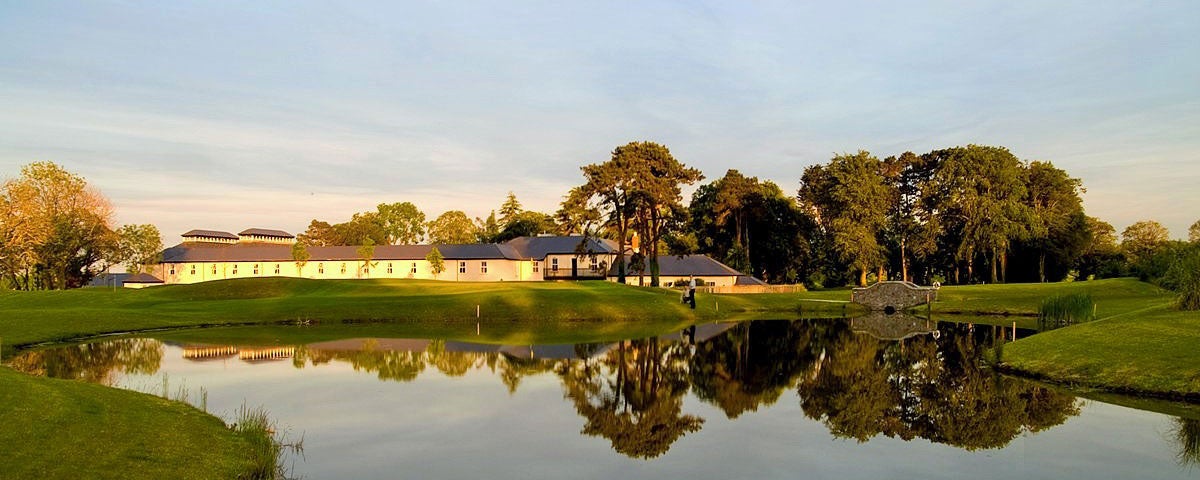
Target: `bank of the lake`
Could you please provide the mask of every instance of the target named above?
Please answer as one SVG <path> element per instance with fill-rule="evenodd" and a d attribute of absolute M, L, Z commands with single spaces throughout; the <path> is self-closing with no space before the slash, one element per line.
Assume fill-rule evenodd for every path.
<path fill-rule="evenodd" d="M 1001 368 L 1010 372 L 1073 386 L 1121 393 L 1200 401 L 1200 311 L 1177 311 L 1169 305 L 1158 304 L 1145 308 L 1043 333 L 1005 345 L 1002 351 Z"/>
<path fill-rule="evenodd" d="M 184 404 L 149 395 L 82 382 L 35 377 L 0 367 L 0 453 L 0 478 L 62 478 L 129 479 L 192 478 L 197 479 L 240 478 L 252 468 L 245 455 L 249 442 L 227 427 L 220 419 Z"/>
<path fill-rule="evenodd" d="M 760 315 L 792 318 L 804 302 L 806 312 L 839 311 L 848 295 L 846 291 L 745 295 L 700 295 L 696 311 L 680 303 L 678 292 L 597 282 L 531 283 L 461 283 L 394 280 L 310 280 L 268 278 L 225 281 L 137 290 L 101 288 L 45 292 L 7 292 L 0 294 L 0 340 L 6 353 L 18 346 L 80 338 L 100 334 L 198 326 L 276 324 L 282 321 L 325 324 L 346 322 L 347 335 L 357 335 L 362 325 L 382 335 L 389 325 L 403 324 L 406 331 L 444 337 L 448 328 L 460 330 L 461 337 L 475 333 L 477 322 L 485 326 L 488 341 L 522 343 L 583 341 L 627 334 L 630 327 L 649 335 L 707 320 L 749 318 Z M 32 377 L 0 367 L 0 444 L 16 446 L 0 452 L 0 473 L 21 478 L 85 477 L 154 478 L 236 478 L 247 466 L 244 442 L 218 419 L 186 405 L 143 394 L 89 384 Z"/>
<path fill-rule="evenodd" d="M 9 292 L 0 294 L 0 337 L 4 349 L 106 333 L 214 325 L 275 325 L 282 321 L 345 326 L 347 338 L 360 336 L 363 327 L 382 337 L 399 324 L 408 335 L 460 338 L 482 333 L 483 341 L 518 344 L 586 342 L 642 332 L 650 335 L 704 321 L 841 314 L 850 295 L 848 290 L 752 295 L 701 295 L 696 311 L 680 303 L 678 292 L 597 282 L 531 283 L 464 283 L 387 280 L 324 281 L 272 278 L 224 281 L 136 290 L 89 289 L 60 292 Z M 1049 295 L 1086 292 L 1096 300 L 1098 321 L 1022 339 L 1004 348 L 1004 367 L 1034 377 L 1132 393 L 1200 392 L 1195 365 L 1200 365 L 1200 357 L 1192 346 L 1200 344 L 1200 316 L 1166 310 L 1171 294 L 1131 278 L 1089 282 L 943 287 L 931 312 L 940 317 L 1001 325 L 1035 326 L 1038 306 Z M 0 457 L 0 471 L 13 473 L 16 463 L 59 466 L 66 471 L 85 471 L 100 463 L 117 472 L 140 469 L 142 463 L 159 461 L 125 454 L 150 441 L 164 446 L 153 453 L 182 466 L 165 477 L 188 477 L 187 458 L 196 458 L 196 452 L 172 449 L 190 437 L 158 438 L 165 433 L 151 430 L 124 433 L 119 429 L 142 422 L 204 432 L 204 438 L 227 445 L 208 452 L 220 458 L 204 461 L 215 468 L 234 468 L 245 461 L 235 446 L 239 440 L 215 418 L 181 404 L 173 404 L 146 395 L 102 387 L 28 377 L 4 369 L 0 374 L 1 441 L 23 447 L 6 453 L 30 458 Z M 120 435 L 104 438 L 105 446 L 113 452 L 102 460 L 91 460 L 88 432 L 102 427 L 112 422 Z M 79 425 L 61 435 L 27 419 L 44 417 L 67 423 L 78 417 Z M 302 328 L 287 327 L 289 336 L 306 335 Z M 269 329 L 249 329 L 268 337 L 276 334 Z"/>
<path fill-rule="evenodd" d="M 387 322 L 426 323 L 431 325 L 464 324 L 504 325 L 549 335 L 584 324 L 590 331 L 601 332 L 608 327 L 618 328 L 634 322 L 667 329 L 671 326 L 705 320 L 750 318 L 756 316 L 795 317 L 802 303 L 805 312 L 841 311 L 844 304 L 824 300 L 848 300 L 849 291 L 807 292 L 786 294 L 700 295 L 696 311 L 680 303 L 677 291 L 629 286 L 606 282 L 516 282 L 470 283 L 402 280 L 312 280 L 281 278 L 231 280 L 133 290 L 95 288 L 69 291 L 35 292 L 9 292 L 0 294 L 0 337 L 6 348 L 40 342 L 65 340 L 99 334 L 174 327 L 263 324 L 290 321 L 305 323 L 342 322 Z"/>

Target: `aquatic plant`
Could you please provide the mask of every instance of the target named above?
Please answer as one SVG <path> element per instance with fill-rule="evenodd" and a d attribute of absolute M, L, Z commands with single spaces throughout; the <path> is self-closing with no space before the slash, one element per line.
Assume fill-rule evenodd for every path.
<path fill-rule="evenodd" d="M 1178 443 L 1179 450 L 1176 456 L 1178 462 L 1182 465 L 1200 465 L 1200 420 L 1183 418 L 1178 417 L 1174 419 L 1175 426 L 1171 429 L 1173 434 Z"/>
<path fill-rule="evenodd" d="M 1095 318 L 1095 304 L 1090 294 L 1084 293 L 1074 293 L 1070 294 L 1057 295 L 1046 298 L 1042 303 L 1039 310 L 1039 326 L 1042 331 L 1082 322 L 1090 321 Z"/>
<path fill-rule="evenodd" d="M 248 451 L 251 462 L 250 469 L 244 478 L 259 480 L 270 480 L 287 478 L 287 470 L 283 464 L 284 454 L 289 451 L 295 454 L 303 454 L 303 438 L 294 442 L 289 442 L 284 433 L 278 431 L 275 424 L 270 418 L 264 407 L 251 408 L 243 404 L 236 413 L 235 421 L 230 427 L 250 443 Z"/>

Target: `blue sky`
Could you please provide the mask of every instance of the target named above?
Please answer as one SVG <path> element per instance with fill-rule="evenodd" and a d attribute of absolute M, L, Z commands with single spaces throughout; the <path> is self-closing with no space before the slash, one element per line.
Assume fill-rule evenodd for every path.
<path fill-rule="evenodd" d="M 794 193 L 804 166 L 827 161 L 834 153 L 866 149 L 880 157 L 971 143 L 1006 146 L 1024 160 L 1048 160 L 1084 181 L 1086 210 L 1121 229 L 1138 219 L 1158 219 L 1179 238 L 1200 212 L 1200 2 L 838 2 L 378 2 L 31 2 L 0 1 L 0 176 L 13 178 L 26 163 L 48 159 L 84 176 L 115 203 L 119 223 L 156 223 L 169 245 L 191 227 L 239 231 L 249 226 L 301 231 L 313 217 L 337 222 L 382 202 L 413 201 L 431 218 L 450 208 L 484 217 L 511 189 L 528 208 L 553 211 L 569 187 L 582 183 L 579 166 L 606 160 L 613 147 L 636 139 L 665 143 L 677 158 L 716 179 L 730 167 L 774 182 Z"/>

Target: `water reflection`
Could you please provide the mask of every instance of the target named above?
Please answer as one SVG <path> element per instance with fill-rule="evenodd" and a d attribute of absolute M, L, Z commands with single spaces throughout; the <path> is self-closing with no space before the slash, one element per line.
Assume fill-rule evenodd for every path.
<path fill-rule="evenodd" d="M 559 381 L 563 395 L 582 420 L 581 435 L 606 439 L 614 450 L 633 459 L 650 459 L 666 454 L 679 439 L 702 430 L 706 420 L 699 413 L 684 411 L 688 393 L 733 420 L 779 402 L 786 395 L 799 404 L 803 415 L 822 424 L 834 436 L 863 442 L 879 436 L 907 440 L 919 438 L 968 450 L 1002 448 L 1023 433 L 1049 429 L 1080 413 L 1079 402 L 1071 395 L 1020 380 L 999 376 L 981 366 L 980 358 L 997 336 L 997 330 L 943 322 L 932 330 L 924 319 L 903 318 L 894 325 L 875 318 L 857 322 L 827 320 L 770 321 L 703 325 L 658 337 L 599 343 L 560 345 L 486 345 L 444 340 L 359 338 L 293 345 L 248 346 L 187 344 L 178 346 L 187 362 L 236 361 L 251 364 L 288 362 L 298 370 L 340 363 L 388 382 L 412 382 L 435 372 L 453 381 L 471 372 L 490 372 L 512 395 L 520 389 L 524 378 L 548 374 Z M 154 375 L 162 362 L 165 343 L 149 339 L 122 339 L 22 353 L 12 360 L 12 367 L 33 374 L 112 384 L 120 374 Z M 1200 421 L 1179 419 L 1173 431 L 1182 464 L 1196 464 L 1200 454 Z"/>
<path fill-rule="evenodd" d="M 136 338 L 138 339 L 119 339 L 41 350 L 28 351 L 15 356 L 9 364 L 12 368 L 29 374 L 56 378 L 75 379 L 112 386 L 118 373 L 153 375 L 158 371 L 163 357 L 163 344 L 157 340 Z"/>

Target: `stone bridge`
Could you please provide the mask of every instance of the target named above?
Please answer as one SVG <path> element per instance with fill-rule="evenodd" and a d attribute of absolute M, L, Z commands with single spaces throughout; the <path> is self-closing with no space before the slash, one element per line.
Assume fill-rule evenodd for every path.
<path fill-rule="evenodd" d="M 894 281 L 885 281 L 863 288 L 857 288 L 853 289 L 851 301 L 864 306 L 873 311 L 882 311 L 889 314 L 931 302 L 936 299 L 937 287 L 922 287 L 910 282 Z"/>

